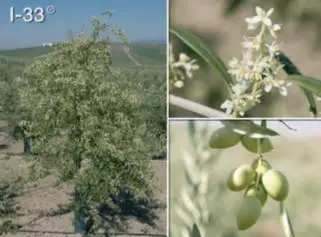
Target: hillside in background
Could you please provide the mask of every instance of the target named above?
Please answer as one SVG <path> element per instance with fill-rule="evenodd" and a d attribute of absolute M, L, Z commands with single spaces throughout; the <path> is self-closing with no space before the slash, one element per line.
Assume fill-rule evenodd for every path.
<path fill-rule="evenodd" d="M 142 65 L 166 65 L 166 44 L 139 43 L 131 44 L 130 52 L 131 56 Z M 50 47 L 44 47 L 40 46 L 38 47 L 34 47 L 24 48 L 5 50 L 0 50 L 0 56 L 3 56 L 18 60 L 33 60 L 34 58 L 39 57 L 52 52 L 54 50 Z M 114 44 L 112 47 L 112 54 L 115 65 L 124 66 L 135 66 L 134 61 L 127 56 L 120 44 Z"/>

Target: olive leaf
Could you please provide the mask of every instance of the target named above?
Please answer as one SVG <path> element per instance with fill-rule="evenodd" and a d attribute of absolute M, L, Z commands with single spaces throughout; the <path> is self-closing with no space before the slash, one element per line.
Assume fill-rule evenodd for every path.
<path fill-rule="evenodd" d="M 230 89 L 233 84 L 234 84 L 233 80 L 227 71 L 227 68 L 223 61 L 208 48 L 202 41 L 202 40 L 191 32 L 185 29 L 175 26 L 170 26 L 169 32 L 176 36 L 177 37 L 188 46 L 198 54 L 203 60 L 223 77 L 227 83 Z"/>
<path fill-rule="evenodd" d="M 214 131 L 210 138 L 209 145 L 210 148 L 217 149 L 223 149 L 232 147 L 239 143 L 241 138 L 241 134 L 235 132 L 231 129 L 228 127 L 223 127 Z"/>
<path fill-rule="evenodd" d="M 283 70 L 289 75 L 297 75 L 302 76 L 302 74 L 299 70 L 294 64 L 283 52 L 279 52 L 279 53 L 276 57 L 276 58 L 279 62 L 283 64 Z M 299 85 L 307 99 L 310 106 L 309 110 L 314 116 L 315 118 L 317 115 L 317 108 L 315 99 L 313 95 L 309 89 L 301 85 Z"/>
<path fill-rule="evenodd" d="M 321 97 L 321 80 L 314 78 L 305 76 L 295 75 L 291 75 L 287 77 L 287 81 L 288 80 L 306 89 L 312 93 L 319 97 Z"/>
<path fill-rule="evenodd" d="M 260 154 L 268 152 L 274 149 L 274 148 L 271 142 L 270 138 L 253 138 L 245 135 L 241 137 L 241 142 L 244 148 L 251 152 L 256 153 L 260 153 Z M 266 120 L 262 120 L 261 123 L 261 128 L 267 129 L 267 124 Z"/>
<path fill-rule="evenodd" d="M 202 237 L 199 229 L 197 225 L 197 224 L 194 223 L 191 235 L 191 237 Z"/>
<path fill-rule="evenodd" d="M 295 237 L 295 236 L 291 222 L 289 215 L 285 207 L 283 202 L 280 202 L 280 219 L 283 230 L 284 233 L 286 237 Z"/>
<path fill-rule="evenodd" d="M 261 127 L 263 128 L 267 128 L 267 121 L 266 120 L 262 120 L 261 123 Z M 262 145 L 264 141 L 263 139 L 259 139 L 258 143 L 259 141 L 259 144 L 257 145 L 261 146 L 262 146 Z"/>
<path fill-rule="evenodd" d="M 251 138 L 264 138 L 273 136 L 277 136 L 280 134 L 275 131 L 268 128 L 261 127 L 261 126 L 256 124 L 252 121 L 236 120 L 222 120 L 220 121 L 224 126 L 228 127 L 233 130 L 233 131 L 242 135 L 245 135 Z"/>

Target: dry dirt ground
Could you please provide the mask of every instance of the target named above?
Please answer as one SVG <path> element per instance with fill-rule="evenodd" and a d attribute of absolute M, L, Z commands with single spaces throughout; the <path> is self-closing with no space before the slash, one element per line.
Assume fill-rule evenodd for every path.
<path fill-rule="evenodd" d="M 39 214 L 49 212 L 57 209 L 59 204 L 65 204 L 71 201 L 73 197 L 71 195 L 73 188 L 67 185 L 61 188 L 57 188 L 53 187 L 55 178 L 51 175 L 41 180 L 31 187 L 26 188 L 22 196 L 16 198 L 15 200 L 18 213 L 23 215 L 17 221 L 25 225 L 20 232 L 13 234 L 7 234 L 2 236 L 9 237 L 34 237 L 38 236 L 45 237 L 53 237 L 82 236 L 73 234 L 74 229 L 72 223 L 73 215 L 69 214 L 53 217 L 43 217 L 38 219 Z M 6 149 L 1 151 L 0 158 L 0 180 L 11 180 L 22 174 L 26 171 L 26 163 L 21 154 L 23 150 L 23 144 L 21 142 L 12 144 Z M 151 229 L 133 220 L 130 224 L 130 228 L 127 233 L 118 235 L 121 236 L 166 236 L 166 209 L 160 211 L 158 215 L 160 219 L 158 229 Z M 167 184 L 166 180 L 167 178 L 166 171 L 167 161 L 153 161 L 153 166 L 156 173 L 156 180 L 159 191 L 157 191 L 158 198 L 162 203 L 166 203 L 167 197 Z M 146 229 L 148 234 L 143 234 Z"/>

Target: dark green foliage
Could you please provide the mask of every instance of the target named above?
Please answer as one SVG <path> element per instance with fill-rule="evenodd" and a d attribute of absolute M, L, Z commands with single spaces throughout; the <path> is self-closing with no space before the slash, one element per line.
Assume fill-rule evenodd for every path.
<path fill-rule="evenodd" d="M 282 52 L 281 52 L 277 55 L 276 59 L 283 65 L 283 70 L 289 75 L 302 75 L 300 71 L 299 70 L 289 58 Z M 302 87 L 301 88 L 301 89 L 305 95 L 309 104 L 309 111 L 314 115 L 312 116 L 317 117 L 317 107 L 316 102 L 312 93 L 308 90 Z"/>

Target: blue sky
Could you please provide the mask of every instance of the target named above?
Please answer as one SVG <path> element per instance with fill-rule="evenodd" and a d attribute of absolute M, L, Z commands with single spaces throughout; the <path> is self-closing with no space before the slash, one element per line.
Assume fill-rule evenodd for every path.
<path fill-rule="evenodd" d="M 166 41 L 166 0 L 0 0 L 0 27 L 1 31 L 0 44 L 0 49 L 34 46 L 47 42 L 54 42 L 67 39 L 67 32 L 69 28 L 76 32 L 80 32 L 83 26 L 89 27 L 91 17 L 98 16 L 106 9 L 113 11 L 113 16 L 110 22 L 121 27 L 131 41 L 153 41 L 157 40 Z M 14 7 L 16 13 L 21 13 L 25 7 L 41 7 L 45 8 L 50 5 L 54 6 L 56 10 L 55 14 L 46 16 L 44 23 L 24 23 L 22 19 L 18 19 L 13 23 L 9 22 L 10 7 Z"/>

